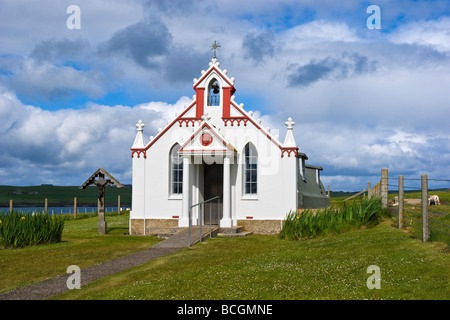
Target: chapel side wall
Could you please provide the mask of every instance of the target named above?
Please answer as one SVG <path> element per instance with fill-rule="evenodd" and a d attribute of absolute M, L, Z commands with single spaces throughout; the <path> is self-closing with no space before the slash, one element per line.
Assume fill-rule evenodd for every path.
<path fill-rule="evenodd" d="M 267 139 L 268 138 L 255 128 L 253 133 L 248 131 L 247 135 L 253 138 L 236 145 L 239 153 L 237 166 L 235 196 L 236 201 L 235 206 L 235 219 L 239 221 L 252 217 L 252 220 L 282 220 L 291 209 L 296 210 L 296 158 L 292 152 L 289 158 L 286 153 L 281 159 L 281 151 L 277 145 Z M 248 141 L 252 141 L 258 150 L 258 192 L 257 197 L 249 197 L 244 195 L 244 171 L 243 149 Z"/>
<path fill-rule="evenodd" d="M 182 205 L 182 195 L 170 195 L 170 151 L 175 143 L 183 144 L 177 137 L 183 134 L 186 136 L 191 132 L 186 128 L 180 128 L 176 123 L 153 145 L 149 149 L 147 152 L 146 185 L 145 200 L 145 215 L 146 219 L 177 219 L 175 217 L 181 217 Z"/>
<path fill-rule="evenodd" d="M 134 153 L 132 160 L 132 209 L 130 213 L 130 219 L 139 219 L 143 218 L 145 210 L 145 203 L 144 199 L 145 189 L 145 159 L 143 154 L 138 155 Z"/>

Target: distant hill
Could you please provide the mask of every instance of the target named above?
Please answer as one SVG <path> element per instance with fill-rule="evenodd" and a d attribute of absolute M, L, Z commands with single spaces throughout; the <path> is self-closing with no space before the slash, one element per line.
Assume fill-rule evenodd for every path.
<path fill-rule="evenodd" d="M 14 201 L 14 206 L 44 206 L 45 198 L 48 198 L 48 206 L 69 206 L 73 205 L 74 197 L 77 197 L 77 206 L 97 206 L 97 198 L 98 190 L 95 186 L 80 190 L 78 186 L 64 186 L 42 185 L 40 186 L 0 186 L 0 207 L 9 207 L 10 198 Z M 126 206 L 131 206 L 131 196 L 132 190 L 128 184 L 125 188 L 107 187 L 105 194 L 105 203 L 108 207 L 117 205 L 117 200 L 119 194 L 121 197 L 121 205 Z"/>
<path fill-rule="evenodd" d="M 343 192 L 345 191 L 330 191 L 330 196 L 331 198 L 344 197 L 348 197 L 357 193 L 361 191 Z M 429 192 L 434 191 L 450 191 L 450 189 L 448 188 L 439 188 L 435 189 L 430 189 L 428 190 Z M 404 193 L 412 193 L 421 192 L 420 188 L 416 189 L 418 190 L 404 190 Z M 394 190 L 389 190 L 388 193 L 391 194 L 398 194 L 398 190 L 396 189 Z"/>

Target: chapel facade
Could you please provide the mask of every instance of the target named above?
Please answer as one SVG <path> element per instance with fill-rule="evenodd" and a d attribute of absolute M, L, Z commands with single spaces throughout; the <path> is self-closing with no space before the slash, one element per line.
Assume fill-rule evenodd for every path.
<path fill-rule="evenodd" d="M 143 136 L 144 123 L 140 120 L 136 125 L 137 135 L 131 148 L 132 164 L 132 210 L 130 214 L 130 235 L 150 235 L 166 231 L 173 227 L 186 227 L 201 224 L 220 224 L 221 229 L 239 226 L 256 233 L 276 233 L 281 230 L 282 222 L 291 210 L 325 207 L 329 205 L 329 199 L 320 180 L 321 167 L 306 165 L 307 156 L 299 150 L 292 131 L 295 123 L 290 117 L 286 123 L 287 131 L 283 142 L 267 128 L 263 127 L 260 120 L 253 117 L 253 113 L 245 111 L 243 105 L 235 101 L 235 79 L 227 76 L 227 71 L 221 69 L 216 56 L 211 61 L 207 70 L 202 70 L 200 78 L 194 78 L 193 88 L 195 92 L 192 102 L 177 116 L 148 141 Z M 196 205 L 212 198 L 203 205 Z"/>

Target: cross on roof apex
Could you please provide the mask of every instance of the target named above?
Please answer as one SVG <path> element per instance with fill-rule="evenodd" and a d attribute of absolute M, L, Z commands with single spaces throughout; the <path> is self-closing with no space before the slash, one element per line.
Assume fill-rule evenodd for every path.
<path fill-rule="evenodd" d="M 221 47 L 219 43 L 215 41 L 214 42 L 210 47 L 212 48 L 210 49 L 214 51 L 214 55 L 213 58 L 216 58 L 216 50 L 220 47 Z"/>

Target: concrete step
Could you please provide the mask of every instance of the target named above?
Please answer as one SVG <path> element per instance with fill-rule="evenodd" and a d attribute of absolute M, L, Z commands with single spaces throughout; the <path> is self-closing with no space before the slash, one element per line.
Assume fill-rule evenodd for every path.
<path fill-rule="evenodd" d="M 253 231 L 243 231 L 243 227 L 239 226 L 228 228 L 220 228 L 220 231 L 217 226 L 212 226 L 211 237 L 219 236 L 226 237 L 244 237 L 253 234 Z M 157 234 L 157 237 L 161 239 L 169 239 L 175 235 L 179 235 L 176 237 L 185 237 L 187 242 L 188 228 L 172 227 L 169 232 L 162 232 Z M 191 226 L 191 245 L 194 245 L 200 241 L 200 226 Z M 210 237 L 209 225 L 202 225 L 202 241 Z"/>
<path fill-rule="evenodd" d="M 163 248 L 186 247 L 188 246 L 189 232 L 189 228 L 177 228 L 177 230 L 170 230 L 175 232 L 160 233 L 158 236 L 165 239 L 165 240 L 159 243 L 154 246 L 156 248 Z M 199 242 L 200 242 L 200 226 L 192 226 L 190 232 L 190 236 L 191 246 Z M 202 241 L 204 241 L 210 237 L 210 231 L 209 226 L 202 226 L 201 232 L 202 236 L 201 237 Z M 211 237 L 216 237 L 219 231 L 217 226 L 213 226 L 211 232 Z"/>
<path fill-rule="evenodd" d="M 242 232 L 243 231 L 243 227 L 241 226 L 234 226 L 236 227 L 226 228 L 221 227 L 219 231 L 223 234 L 237 234 Z"/>
<path fill-rule="evenodd" d="M 217 236 L 222 237 L 244 237 L 253 234 L 253 232 L 251 231 L 241 231 L 243 232 L 235 233 L 218 233 Z"/>
<path fill-rule="evenodd" d="M 229 237 L 242 237 L 253 234 L 253 232 L 251 231 L 243 231 L 244 228 L 241 226 L 234 226 L 236 227 L 226 228 L 220 228 L 220 233 L 218 233 L 218 236 Z"/>

